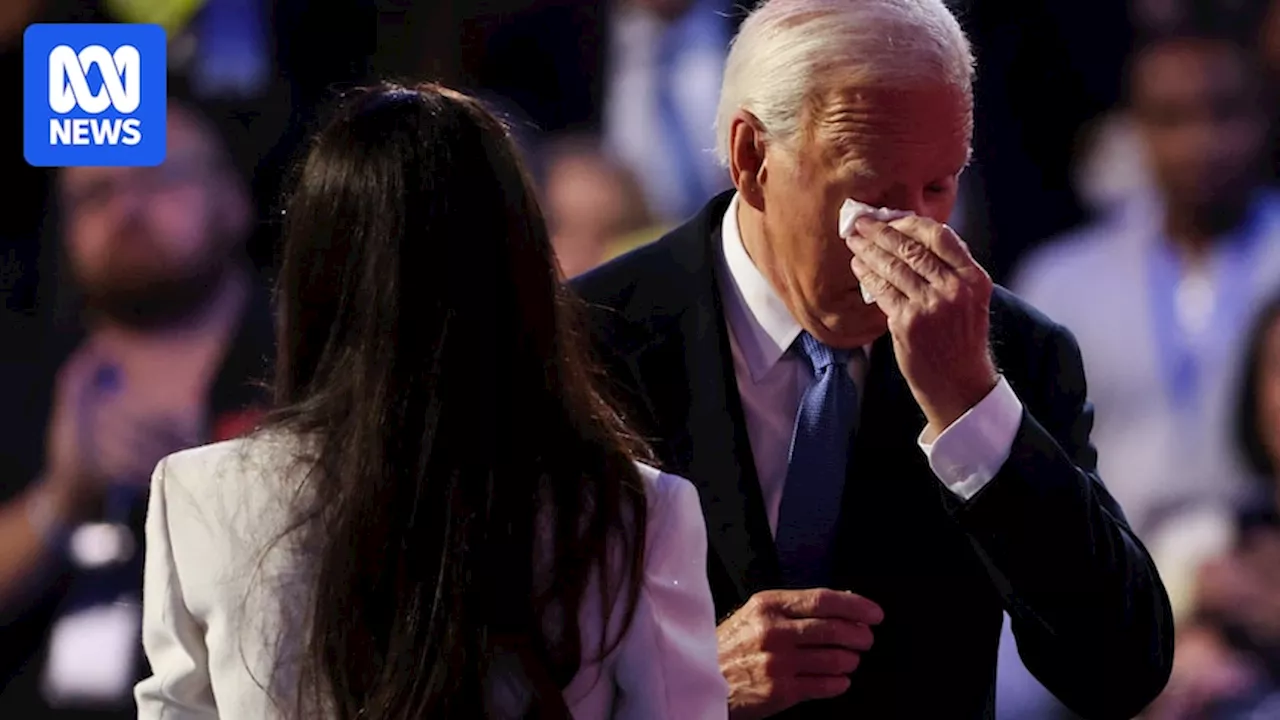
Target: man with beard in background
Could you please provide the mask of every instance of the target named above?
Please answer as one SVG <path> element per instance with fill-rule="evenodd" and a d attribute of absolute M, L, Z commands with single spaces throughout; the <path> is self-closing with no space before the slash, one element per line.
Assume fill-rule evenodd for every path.
<path fill-rule="evenodd" d="M 253 226 L 253 208 L 242 178 L 236 174 L 217 129 L 191 105 L 170 100 L 167 161 L 154 168 L 66 168 L 58 176 L 57 195 L 63 257 L 79 301 L 78 326 L 50 366 L 58 368 L 55 382 L 24 388 L 28 397 L 5 403 L 4 412 L 20 413 L 23 424 L 44 423 L 43 446 L 15 437 L 0 438 L 6 463 L 0 470 L 0 491 L 7 500 L 0 508 L 0 717 L 46 719 L 135 717 L 131 689 L 146 670 L 139 639 L 142 556 L 140 542 L 147 483 L 158 459 L 176 450 L 237 435 L 253 425 L 253 412 L 264 400 L 252 381 L 264 379 L 272 338 L 269 303 L 244 256 L 244 243 Z"/>

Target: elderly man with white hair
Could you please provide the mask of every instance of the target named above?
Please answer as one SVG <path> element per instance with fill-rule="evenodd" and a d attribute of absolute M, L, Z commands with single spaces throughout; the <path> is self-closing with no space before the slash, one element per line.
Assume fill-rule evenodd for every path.
<path fill-rule="evenodd" d="M 592 307 L 592 330 L 630 419 L 652 438 L 663 465 L 698 485 L 709 532 L 709 576 L 719 615 L 720 656 L 733 718 L 982 718 L 993 716 L 993 684 L 1003 611 L 1010 614 L 1021 655 L 1029 669 L 1074 711 L 1087 718 L 1130 718 L 1160 693 L 1171 671 L 1173 630 L 1168 598 L 1151 560 L 1098 476 L 1080 351 L 1069 333 L 994 284 L 946 222 L 971 150 L 973 56 L 960 26 L 941 0 L 770 0 L 746 18 L 727 61 L 719 112 L 719 152 L 735 187 L 673 233 L 582 278 L 574 286 Z"/>

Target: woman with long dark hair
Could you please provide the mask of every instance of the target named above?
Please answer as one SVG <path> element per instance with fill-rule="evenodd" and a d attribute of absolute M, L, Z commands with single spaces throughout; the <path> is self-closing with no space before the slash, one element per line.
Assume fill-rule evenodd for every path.
<path fill-rule="evenodd" d="M 726 685 L 718 670 L 713 605 L 705 574 L 706 535 L 696 491 L 689 483 L 641 464 L 646 450 L 599 394 L 576 327 L 572 298 L 561 285 L 540 210 L 506 131 L 477 101 L 443 88 L 382 86 L 358 92 L 315 140 L 286 211 L 285 251 L 279 282 L 278 412 L 252 437 L 170 456 L 156 470 L 150 502 L 143 634 L 154 675 L 137 687 L 140 718 L 310 718 L 341 720 L 555 717 L 598 718 L 726 718 Z"/>

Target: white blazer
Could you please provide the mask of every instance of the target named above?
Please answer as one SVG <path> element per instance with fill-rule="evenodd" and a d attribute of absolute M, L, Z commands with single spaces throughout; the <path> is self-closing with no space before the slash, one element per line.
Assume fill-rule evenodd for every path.
<path fill-rule="evenodd" d="M 298 471 L 291 461 L 297 440 L 260 436 L 184 451 L 162 460 L 153 477 L 146 531 L 143 643 L 154 673 L 135 687 L 140 720 L 250 719 L 283 718 L 291 708 L 294 663 L 287 659 L 301 646 L 300 618 L 307 586 L 294 554 L 275 540 L 289 518 L 290 481 Z M 633 622 L 612 653 L 595 661 L 603 621 L 597 593 L 588 591 L 579 617 L 584 647 L 583 666 L 563 693 L 576 720 L 633 719 L 721 720 L 727 718 L 727 684 L 719 672 L 713 602 L 705 572 L 707 541 L 697 492 L 686 480 L 641 465 L 649 506 L 644 578 Z M 497 679 L 495 694 L 510 693 L 513 683 Z"/>

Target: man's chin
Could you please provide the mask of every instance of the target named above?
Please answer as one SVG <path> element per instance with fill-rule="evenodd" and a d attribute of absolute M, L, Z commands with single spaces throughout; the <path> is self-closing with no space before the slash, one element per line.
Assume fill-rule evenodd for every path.
<path fill-rule="evenodd" d="M 181 324 L 204 308 L 220 286 L 221 275 L 211 274 L 198 278 L 190 278 L 180 282 L 160 281 L 137 286 L 90 289 L 85 292 L 85 307 L 89 314 L 119 325 L 141 330 L 156 329 Z"/>
<path fill-rule="evenodd" d="M 854 348 L 868 344 L 884 334 L 888 329 L 887 318 L 877 305 L 864 303 L 859 290 L 855 287 L 847 296 L 842 296 L 837 300 L 827 304 L 821 323 L 824 337 L 818 337 L 822 342 L 833 347 Z"/>
<path fill-rule="evenodd" d="M 834 314 L 853 323 L 864 323 L 868 317 L 884 317 L 878 305 L 871 303 L 867 303 L 863 296 L 860 286 L 854 285 L 824 304 Z"/>

